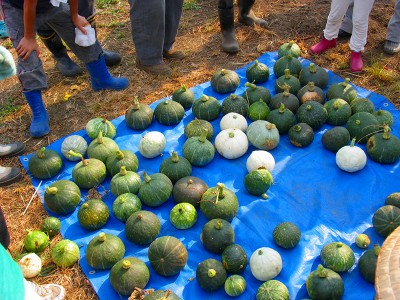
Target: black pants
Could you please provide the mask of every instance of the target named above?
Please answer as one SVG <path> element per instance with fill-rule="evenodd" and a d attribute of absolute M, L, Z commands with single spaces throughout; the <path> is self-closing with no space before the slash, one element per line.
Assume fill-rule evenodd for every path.
<path fill-rule="evenodd" d="M 2 210 L 0 206 L 0 242 L 4 247 L 6 249 L 9 247 L 10 241 L 9 231 L 8 230 L 4 215 Z"/>
<path fill-rule="evenodd" d="M 233 6 L 233 2 L 235 1 L 231 0 L 219 0 L 218 4 L 218 8 L 224 9 L 227 8 L 232 8 Z"/>

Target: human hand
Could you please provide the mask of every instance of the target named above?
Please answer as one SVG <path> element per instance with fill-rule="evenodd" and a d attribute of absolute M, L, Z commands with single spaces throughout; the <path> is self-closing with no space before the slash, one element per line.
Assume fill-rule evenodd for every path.
<path fill-rule="evenodd" d="M 86 30 L 84 28 L 85 26 L 90 25 L 88 21 L 83 17 L 79 15 L 74 16 L 76 17 L 72 17 L 72 21 L 75 27 L 79 29 L 83 34 L 87 34 Z"/>
<path fill-rule="evenodd" d="M 19 58 L 20 58 L 24 61 L 28 59 L 30 55 L 33 51 L 36 51 L 38 58 L 40 55 L 40 49 L 37 43 L 35 38 L 29 38 L 23 37 L 20 42 L 16 49 L 17 54 Z"/>

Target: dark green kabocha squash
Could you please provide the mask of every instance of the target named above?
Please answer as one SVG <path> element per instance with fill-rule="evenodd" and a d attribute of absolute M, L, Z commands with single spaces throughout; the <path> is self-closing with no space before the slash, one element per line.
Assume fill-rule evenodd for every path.
<path fill-rule="evenodd" d="M 255 102 L 257 102 L 261 99 L 267 104 L 269 104 L 271 99 L 271 95 L 268 89 L 264 87 L 260 86 L 258 86 L 252 83 L 246 82 L 245 85 L 247 88 L 242 95 L 242 97 L 246 99 L 250 105 Z"/>
<path fill-rule="evenodd" d="M 385 205 L 381 207 L 374 213 L 372 221 L 373 226 L 377 233 L 382 236 L 385 237 L 389 236 L 400 224 L 400 208 L 392 205 Z"/>
<path fill-rule="evenodd" d="M 337 83 L 333 84 L 330 85 L 326 93 L 327 99 L 328 100 L 330 100 L 336 98 L 340 98 L 346 101 L 350 104 L 353 100 L 357 98 L 357 93 L 353 86 L 349 83 L 351 79 L 347 78 L 346 78 L 344 82 Z"/>
<path fill-rule="evenodd" d="M 277 79 L 275 83 L 275 89 L 276 93 L 279 93 L 284 91 L 285 90 L 285 86 L 287 85 L 291 88 L 289 88 L 289 92 L 295 95 L 297 94 L 301 87 L 300 84 L 299 79 L 292 75 L 291 74 L 289 69 L 285 69 L 284 75 L 283 75 L 278 78 Z"/>
<path fill-rule="evenodd" d="M 102 131 L 101 130 L 97 138 L 93 140 L 92 141 L 89 145 L 87 150 L 87 154 L 88 158 L 93 158 L 97 159 L 101 161 L 105 164 L 109 156 L 115 154 L 117 150 L 119 150 L 118 144 L 112 139 L 104 136 L 103 135 Z"/>
<path fill-rule="evenodd" d="M 298 123 L 290 128 L 288 132 L 288 134 L 290 141 L 294 146 L 299 147 L 304 147 L 309 145 L 313 142 L 314 138 L 314 132 L 310 125 L 309 125 L 305 123 Z"/>
<path fill-rule="evenodd" d="M 347 128 L 350 134 L 351 138 L 356 138 L 357 143 L 365 144 L 372 135 L 381 129 L 380 125 L 375 116 L 370 113 L 366 112 L 358 112 L 360 113 L 353 114 L 348 120 L 346 124 L 346 128 Z"/>
<path fill-rule="evenodd" d="M 238 87 L 240 83 L 240 79 L 237 73 L 234 71 L 227 69 L 222 69 L 216 72 L 215 72 L 211 79 L 210 83 L 213 90 L 217 92 L 222 94 L 227 93 L 231 93 L 235 91 Z"/>
<path fill-rule="evenodd" d="M 227 246 L 234 244 L 235 236 L 232 226 L 229 222 L 223 219 L 212 219 L 206 223 L 203 227 L 200 237 L 200 239 L 204 247 L 209 251 L 213 253 L 221 254 Z"/>
<path fill-rule="evenodd" d="M 192 111 L 195 117 L 202 120 L 212 121 L 218 118 L 220 114 L 221 110 L 221 105 L 219 101 L 215 98 L 210 96 L 204 95 L 201 96 L 201 97 L 195 100 L 192 107 Z"/>
<path fill-rule="evenodd" d="M 96 230 L 102 228 L 107 222 L 109 218 L 110 214 L 108 207 L 101 199 L 90 199 L 81 205 L 78 211 L 78 221 L 80 225 L 84 228 L 88 230 Z"/>
<path fill-rule="evenodd" d="M 125 232 L 127 239 L 136 244 L 140 245 L 144 245 L 149 244 L 156 239 L 159 234 L 161 229 L 161 225 L 160 221 L 156 215 L 149 211 L 141 210 L 132 214 L 127 220 L 125 226 Z"/>
<path fill-rule="evenodd" d="M 269 198 L 268 197 L 266 193 L 273 183 L 273 179 L 271 173 L 266 169 L 260 168 L 249 173 L 245 176 L 244 183 L 246 189 L 249 193 L 253 195 L 260 196 L 265 199 Z"/>
<path fill-rule="evenodd" d="M 338 300 L 342 299 L 344 292 L 344 284 L 342 279 L 340 275 L 334 271 L 324 267 L 319 264 L 317 270 L 311 272 L 307 279 L 306 284 L 306 288 L 309 295 L 311 299 L 320 300 Z"/>
<path fill-rule="evenodd" d="M 165 159 L 161 164 L 159 170 L 159 172 L 164 174 L 170 179 L 173 184 L 181 178 L 191 175 L 192 171 L 192 167 L 190 163 L 187 159 L 183 157 L 178 155 L 177 151 L 173 151 L 171 157 Z"/>
<path fill-rule="evenodd" d="M 133 105 L 126 111 L 125 116 L 125 120 L 128 127 L 135 130 L 141 130 L 145 129 L 150 126 L 153 120 L 154 116 L 154 112 L 148 104 L 144 104 L 139 102 L 138 96 L 134 96 Z"/>
<path fill-rule="evenodd" d="M 61 156 L 57 152 L 53 150 L 42 147 L 40 150 L 30 157 L 28 164 L 28 168 L 33 177 L 40 179 L 48 179 L 53 177 L 59 173 L 63 165 Z"/>
<path fill-rule="evenodd" d="M 348 145 L 350 141 L 350 134 L 346 128 L 341 126 L 336 126 L 324 132 L 323 136 L 322 137 L 322 143 L 324 147 L 328 150 L 336 153 L 339 149 L 343 147 Z"/>
<path fill-rule="evenodd" d="M 318 66 L 313 63 L 310 63 L 310 65 L 306 67 L 302 68 L 301 72 L 300 70 L 299 78 L 301 86 L 305 86 L 306 85 L 310 82 L 314 82 L 315 86 L 317 86 L 322 89 L 324 89 L 328 84 L 328 73 L 325 69 Z"/>
<path fill-rule="evenodd" d="M 301 104 L 296 113 L 296 116 L 299 123 L 305 123 L 311 126 L 312 130 L 317 130 L 321 128 L 327 120 L 328 114 L 326 109 L 321 103 L 314 101 L 308 101 L 302 105 Z"/>
<path fill-rule="evenodd" d="M 299 242 L 301 237 L 301 233 L 300 230 L 297 225 L 291 222 L 282 222 L 276 226 L 273 232 L 273 238 L 275 243 L 279 246 L 283 248 L 288 249 L 295 247 Z"/>
<path fill-rule="evenodd" d="M 221 108 L 222 114 L 225 115 L 231 112 L 235 112 L 242 115 L 246 117 L 248 112 L 249 106 L 249 104 L 247 100 L 241 96 L 235 94 L 231 94 L 223 100 Z"/>
<path fill-rule="evenodd" d="M 232 244 L 232 245 L 226 247 L 222 254 L 222 262 L 224 267 L 227 271 L 228 272 L 232 274 L 238 274 L 242 273 L 246 269 L 248 262 L 247 256 L 245 251 L 240 245 L 236 244 Z"/>
<path fill-rule="evenodd" d="M 302 68 L 302 64 L 298 58 L 294 57 L 290 54 L 287 55 L 280 58 L 275 62 L 273 68 L 276 79 L 285 74 L 285 69 L 289 69 L 291 74 L 297 78 Z"/>
<path fill-rule="evenodd" d="M 98 117 L 93 119 L 89 120 L 86 125 L 86 132 L 87 134 L 92 140 L 97 138 L 99 135 L 100 131 L 102 132 L 103 136 L 112 139 L 115 137 L 116 133 L 116 129 L 113 123 L 108 120 L 107 119 Z"/>
<path fill-rule="evenodd" d="M 392 205 L 397 207 L 400 208 L 400 192 L 395 192 L 393 193 L 392 193 L 386 197 L 385 202 L 386 205 Z"/>
<path fill-rule="evenodd" d="M 393 125 L 394 119 L 392 114 L 387 110 L 380 109 L 375 111 L 374 110 L 373 114 L 377 119 L 380 125 L 385 125 L 385 124 L 391 127 Z"/>
<path fill-rule="evenodd" d="M 125 193 L 130 193 L 137 194 L 141 185 L 141 180 L 139 175 L 135 172 L 126 170 L 125 166 L 121 166 L 120 171 L 119 173 L 115 174 L 112 178 L 110 182 L 110 189 L 112 193 L 114 196 L 118 196 Z"/>
<path fill-rule="evenodd" d="M 201 135 L 192 137 L 186 140 L 183 146 L 183 155 L 192 165 L 197 166 L 202 166 L 206 165 L 212 161 L 215 155 L 215 148 L 213 144 L 206 138 L 208 130 L 204 129 Z"/>
<path fill-rule="evenodd" d="M 375 106 L 373 102 L 370 100 L 366 98 L 357 98 L 353 100 L 352 100 L 350 104 L 352 112 L 352 114 L 354 114 L 358 112 L 368 112 L 372 114 L 375 110 Z"/>
<path fill-rule="evenodd" d="M 320 103 L 323 104 L 325 103 L 325 94 L 323 90 L 317 86 L 315 86 L 314 82 L 309 82 L 309 83 L 301 88 L 297 94 L 297 98 L 298 98 L 301 104 L 302 104 L 308 101 L 315 101 Z"/>
<path fill-rule="evenodd" d="M 388 125 L 384 125 L 384 132 L 376 133 L 369 138 L 367 142 L 367 153 L 371 159 L 382 164 L 390 164 L 396 162 L 400 157 L 400 139 L 390 133 L 391 129 Z"/>
<path fill-rule="evenodd" d="M 300 57 L 301 53 L 300 47 L 292 40 L 281 45 L 278 49 L 278 57 L 281 58 L 281 57 L 289 55 L 289 54 L 296 58 Z"/>
<path fill-rule="evenodd" d="M 326 109 L 328 114 L 327 118 L 326 123 L 336 126 L 341 125 L 345 125 L 352 114 L 351 108 L 349 104 L 344 100 L 339 98 L 335 98 L 328 101 L 324 104 L 325 109 Z"/>
<path fill-rule="evenodd" d="M 120 195 L 114 200 L 112 208 L 113 213 L 116 218 L 121 221 L 125 223 L 130 216 L 131 215 L 136 212 L 142 209 L 142 204 L 139 198 L 135 194 L 129 193 L 125 193 Z"/>
<path fill-rule="evenodd" d="M 221 262 L 215 259 L 210 258 L 203 261 L 197 266 L 196 273 L 196 281 L 199 283 L 200 287 L 207 291 L 211 292 L 223 287 L 227 276 L 226 271 L 223 266 Z"/>
<path fill-rule="evenodd" d="M 165 125 L 175 125 L 179 123 L 183 118 L 184 114 L 184 110 L 183 106 L 179 103 L 175 101 L 171 100 L 166 100 L 161 102 L 155 107 L 154 113 L 155 117 L 160 124 Z"/>
<path fill-rule="evenodd" d="M 195 207 L 199 207 L 202 195 L 208 190 L 208 186 L 205 181 L 197 177 L 193 176 L 187 176 L 180 179 L 174 184 L 173 191 L 173 196 L 174 200 L 178 203 L 187 202 L 191 204 Z"/>
<path fill-rule="evenodd" d="M 246 77 L 248 81 L 248 82 L 256 84 L 264 83 L 268 80 L 270 73 L 268 66 L 255 60 L 254 63 L 249 66 L 246 70 Z"/>
<path fill-rule="evenodd" d="M 73 182 L 69 180 L 60 180 L 55 182 L 45 189 L 44 200 L 47 208 L 51 211 L 56 214 L 65 215 L 74 211 L 81 201 L 81 193 L 78 185 Z"/>
<path fill-rule="evenodd" d="M 111 177 L 115 175 L 120 172 L 121 167 L 124 166 L 127 171 L 131 171 L 136 172 L 138 168 L 138 164 L 139 164 L 137 156 L 132 152 L 129 150 L 118 150 L 113 154 L 109 155 L 106 161 L 106 166 L 107 170 Z"/>
<path fill-rule="evenodd" d="M 195 119 L 191 121 L 185 126 L 184 131 L 185 136 L 189 139 L 190 138 L 196 136 L 200 136 L 204 127 L 207 129 L 207 134 L 206 138 L 211 141 L 214 134 L 214 130 L 212 125 L 209 121 L 196 118 Z"/>
<path fill-rule="evenodd" d="M 192 107 L 194 100 L 195 100 L 193 91 L 187 88 L 185 84 L 182 84 L 180 88 L 175 91 L 172 95 L 172 100 L 182 105 L 184 109 L 188 109 Z"/>
<path fill-rule="evenodd" d="M 70 155 L 76 156 L 81 158 L 81 162 L 76 164 L 72 171 L 72 178 L 75 183 L 81 188 L 85 189 L 89 189 L 95 187 L 99 185 L 103 182 L 106 177 L 107 173 L 105 164 L 100 160 L 93 158 L 88 159 L 84 159 L 82 155 L 74 152 L 71 149 L 69 152 Z"/>
<path fill-rule="evenodd" d="M 156 207 L 161 205 L 168 200 L 171 195 L 173 187 L 173 183 L 165 174 L 161 173 L 155 173 L 151 175 L 148 175 L 147 172 L 144 172 L 143 177 L 144 179 L 140 186 L 139 193 L 141 201 L 146 205 L 152 207 Z"/>
<path fill-rule="evenodd" d="M 295 114 L 300 105 L 300 102 L 296 95 L 295 95 L 289 92 L 290 88 L 289 86 L 284 86 L 284 91 L 273 96 L 270 103 L 270 108 L 272 109 L 276 109 L 280 108 L 281 104 L 284 104 L 286 108 L 290 110 Z"/>
<path fill-rule="evenodd" d="M 286 134 L 289 130 L 290 128 L 296 124 L 296 118 L 292 111 L 286 108 L 284 104 L 282 103 L 281 102 L 281 106 L 277 109 L 272 110 L 268 115 L 268 116 L 266 120 L 271 123 L 275 124 L 275 125 L 278 130 L 280 135 Z"/>
<path fill-rule="evenodd" d="M 270 112 L 270 110 L 267 104 L 261 99 L 257 102 L 254 102 L 254 103 L 250 105 L 248 112 L 248 116 L 250 120 L 254 121 L 259 120 L 267 120 L 267 118 Z"/>
<path fill-rule="evenodd" d="M 380 252 L 381 247 L 378 245 L 374 245 L 373 249 L 366 250 L 361 256 L 358 261 L 358 268 L 360 272 L 360 273 L 364 279 L 373 284 L 375 283 L 375 277 L 377 264 L 378 256 Z"/>

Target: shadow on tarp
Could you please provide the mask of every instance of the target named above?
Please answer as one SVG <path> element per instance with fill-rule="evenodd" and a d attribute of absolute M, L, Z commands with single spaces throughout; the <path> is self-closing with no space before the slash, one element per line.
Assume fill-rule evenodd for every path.
<path fill-rule="evenodd" d="M 305 284 L 308 274 L 318 266 L 321 248 L 329 242 L 342 241 L 351 246 L 358 260 L 364 250 L 356 247 L 354 241 L 357 234 L 367 232 L 373 243 L 383 244 L 383 238 L 377 235 L 371 224 L 373 213 L 382 205 L 389 194 L 398 191 L 400 179 L 399 164 L 382 165 L 369 159 L 365 168 L 354 174 L 345 173 L 336 166 L 334 153 L 325 150 L 321 143 L 322 134 L 332 126 L 324 125 L 315 135 L 314 143 L 304 148 L 297 148 L 291 145 L 287 135 L 283 135 L 277 148 L 270 151 L 277 163 L 272 173 L 275 182 L 268 192 L 269 198 L 265 200 L 248 194 L 243 186 L 243 178 L 247 174 L 246 161 L 254 147 L 250 146 L 248 152 L 240 158 L 233 160 L 224 159 L 217 152 L 213 161 L 205 167 L 193 167 L 193 176 L 201 177 L 211 188 L 221 181 L 237 195 L 241 206 L 232 223 L 236 236 L 235 242 L 245 248 L 248 258 L 258 247 L 271 247 L 281 254 L 283 261 L 283 269 L 276 279 L 281 281 L 289 288 L 291 299 L 307 298 Z M 199 238 L 203 226 L 207 221 L 200 211 L 197 224 L 193 228 L 181 231 L 174 228 L 169 221 L 169 212 L 175 202 L 171 199 L 160 207 L 150 209 L 159 217 L 162 224 L 161 235 L 173 235 L 179 238 L 188 249 L 189 259 L 184 269 L 176 276 L 165 278 L 158 275 L 152 270 L 147 257 L 148 246 L 138 247 L 125 238 L 124 225 L 114 218 L 102 229 L 92 232 L 83 230 L 77 223 L 76 211 L 69 215 L 60 217 L 62 224 L 61 232 L 64 237 L 75 241 L 80 245 L 81 257 L 80 264 L 100 299 L 120 299 L 119 295 L 110 287 L 107 271 L 97 271 L 93 274 L 85 259 L 85 253 L 88 242 L 101 231 L 118 235 L 126 246 L 126 256 L 135 256 L 143 260 L 149 267 L 151 274 L 147 288 L 171 289 L 184 299 L 230 299 L 222 289 L 210 294 L 201 289 L 194 278 L 198 263 L 208 258 L 221 259 L 220 255 L 210 253 L 204 249 Z M 184 141 L 184 126 L 193 119 L 193 114 L 188 109 L 183 120 L 177 126 L 162 126 L 155 119 L 150 127 L 143 131 L 135 131 L 127 127 L 122 116 L 111 121 L 118 128 L 115 140 L 121 148 L 133 151 L 139 158 L 138 174 L 159 172 L 160 163 L 174 151 L 181 155 Z M 375 294 L 374 287 L 363 279 L 356 266 L 342 276 L 346 287 L 343 299 L 372 299 Z M 302 233 L 301 242 L 294 248 L 289 250 L 281 249 L 273 243 L 272 233 L 275 227 L 282 221 L 291 221 L 298 225 Z M 142 135 L 151 131 L 162 131 L 166 137 L 167 145 L 162 156 L 151 159 L 143 158 L 137 150 Z M 392 112 L 395 120 L 392 133 L 399 137 L 400 127 L 400 112 L 384 97 L 355 86 L 359 96 L 368 98 L 373 101 L 377 109 L 386 109 Z M 261 282 L 254 279 L 248 266 L 243 274 L 247 282 L 246 292 L 236 299 L 253 299 Z M 263 84 L 274 95 L 274 84 L 273 65 L 277 58 L 277 52 L 263 54 L 258 60 L 269 66 L 271 73 L 269 80 Z M 71 171 L 75 163 L 64 160 L 64 168 L 58 176 L 42 183 L 39 189 L 39 196 L 43 199 L 44 189 L 57 179 L 71 179 Z M 208 82 L 192 88 L 197 99 L 204 93 L 221 101 L 230 94 L 215 94 Z M 234 93 L 241 95 L 244 89 L 246 66 L 236 71 L 241 78 L 241 85 Z M 329 84 L 344 81 L 340 77 L 329 71 Z M 63 138 L 47 147 L 59 152 Z M 109 192 L 105 201 L 111 209 L 115 197 Z M 28 174 L 28 160 L 30 155 L 19 157 Z M 212 122 L 216 135 L 220 130 L 219 124 L 220 118 Z M 102 191 L 109 190 L 109 180 L 102 184 Z M 90 140 L 83 129 L 76 133 Z M 41 182 L 31 177 L 34 188 Z M 161 100 L 151 104 L 153 110 Z M 82 191 L 82 201 L 88 192 Z M 303 67 L 311 62 L 303 60 Z"/>

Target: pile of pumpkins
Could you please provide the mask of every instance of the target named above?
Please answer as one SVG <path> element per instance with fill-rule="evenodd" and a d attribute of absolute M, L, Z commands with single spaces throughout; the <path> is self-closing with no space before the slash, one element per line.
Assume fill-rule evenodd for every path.
<path fill-rule="evenodd" d="M 209 259 L 199 263 L 196 273 L 198 284 L 206 290 L 212 291 L 224 286 L 228 296 L 238 296 L 245 291 L 245 280 L 240 274 L 247 267 L 247 255 L 241 246 L 234 243 L 234 232 L 230 223 L 238 211 L 239 203 L 235 194 L 222 183 L 210 188 L 202 179 L 192 176 L 192 166 L 203 167 L 213 161 L 216 151 L 226 159 L 236 159 L 248 152 L 249 143 L 258 149 L 251 153 L 246 162 L 248 173 L 244 179 L 244 186 L 250 194 L 264 198 L 273 181 L 271 173 L 275 165 L 274 157 L 267 151 L 277 147 L 282 136 L 286 134 L 294 147 L 306 147 L 313 142 L 314 132 L 327 123 L 335 127 L 325 132 L 321 141 L 325 148 L 336 153 L 337 166 L 349 173 L 363 169 L 366 162 L 365 152 L 354 143 L 366 143 L 367 153 L 372 160 L 385 164 L 396 162 L 400 157 L 400 140 L 389 132 L 394 118 L 388 110 L 376 110 L 370 100 L 359 97 L 347 78 L 343 83 L 331 84 L 326 94 L 321 90 L 328 86 L 327 71 L 313 64 L 303 68 L 299 58 L 300 54 L 297 44 L 290 42 L 281 46 L 278 51 L 279 57 L 274 66 L 276 95 L 272 97 L 268 89 L 255 85 L 267 81 L 270 76 L 268 67 L 256 61 L 246 69 L 246 91 L 241 95 L 233 94 L 241 82 L 237 73 L 227 69 L 218 70 L 211 79 L 212 90 L 222 94 L 232 93 L 221 102 L 204 94 L 196 100 L 193 92 L 184 85 L 174 92 L 171 99 L 160 101 L 153 112 L 150 106 L 142 103 L 135 97 L 133 104 L 126 112 L 125 121 L 130 129 L 143 130 L 149 127 L 155 119 L 162 125 L 173 126 L 181 122 L 187 109 L 191 108 L 195 119 L 186 125 L 184 133 L 187 138 L 182 147 L 183 157 L 174 152 L 160 164 L 159 173 L 149 174 L 144 172 L 143 181 L 137 173 L 139 162 L 137 157 L 131 150 L 121 150 L 113 139 L 117 133 L 114 124 L 103 118 L 91 119 L 86 126 L 86 133 L 92 140 L 89 145 L 83 137 L 74 134 L 64 139 L 60 151 L 65 159 L 77 162 L 72 171 L 72 180 L 58 180 L 46 188 L 44 199 L 46 207 L 55 214 L 64 215 L 72 213 L 79 205 L 78 222 L 86 230 L 97 230 L 106 225 L 111 210 L 101 199 L 91 198 L 81 205 L 81 189 L 90 189 L 98 186 L 110 175 L 110 191 L 116 198 L 112 206 L 112 212 L 118 220 L 125 223 L 126 238 L 137 245 L 149 245 L 148 258 L 155 272 L 163 276 L 175 276 L 186 266 L 188 251 L 179 239 L 172 236 L 159 236 L 161 229 L 160 220 L 152 211 L 142 210 L 142 203 L 149 207 L 159 207 L 172 196 L 177 203 L 170 212 L 170 221 L 178 229 L 189 229 L 196 223 L 198 207 L 209 221 L 203 227 L 200 238 L 206 250 L 222 255 L 221 260 Z M 144 262 L 134 257 L 125 257 L 125 245 L 117 236 L 100 232 L 88 245 L 86 252 L 87 263 L 95 269 L 110 269 L 110 283 L 120 295 L 129 295 L 137 288 L 143 289 L 149 281 L 150 271 Z M 288 288 L 282 283 L 273 279 L 282 270 L 282 261 L 278 252 L 270 248 L 264 247 L 254 251 L 250 259 L 250 268 L 255 278 L 264 281 L 257 293 L 257 299 L 272 299 L 269 294 L 281 295 L 281 299 L 289 299 Z M 63 167 L 62 157 L 57 151 L 42 148 L 30 158 L 28 168 L 33 177 L 47 180 L 57 175 Z M 307 281 L 307 289 L 312 299 L 321 298 L 327 287 L 316 290 L 323 278 L 337 277 L 329 257 L 343 257 L 335 251 L 326 251 L 327 260 L 322 259 L 326 269 L 322 266 L 312 273 Z M 150 159 L 161 155 L 168 141 L 161 132 L 151 131 L 143 136 L 138 146 L 141 155 Z M 284 222 L 275 228 L 273 239 L 282 248 L 294 248 L 299 241 L 301 234 L 295 223 Z M 343 285 L 338 281 L 331 289 L 338 291 L 332 299 L 340 299 L 343 293 Z M 214 129 L 210 122 L 220 117 L 220 131 L 215 137 L 213 145 Z M 179 299 L 172 291 L 160 291 L 161 295 L 169 294 L 167 299 Z M 332 246 L 336 251 L 347 249 L 343 243 Z M 68 260 L 67 251 L 63 257 Z M 247 118 L 252 121 L 248 126 Z M 227 272 L 233 274 L 227 278 Z"/>

